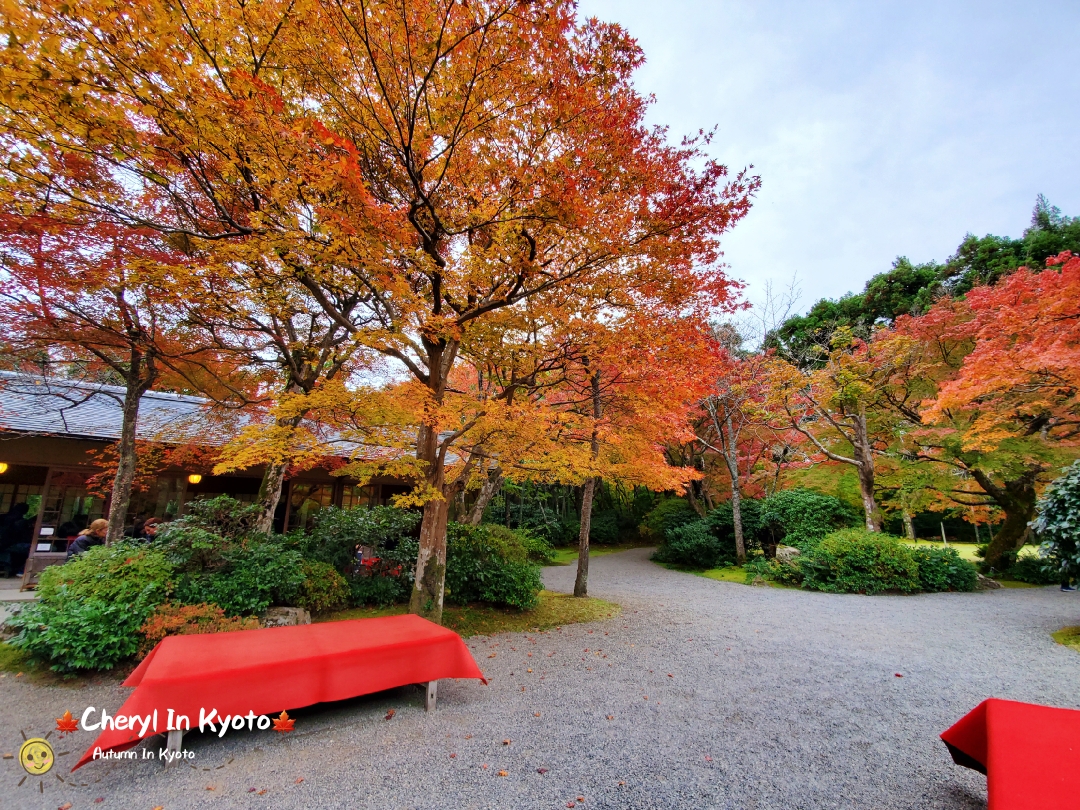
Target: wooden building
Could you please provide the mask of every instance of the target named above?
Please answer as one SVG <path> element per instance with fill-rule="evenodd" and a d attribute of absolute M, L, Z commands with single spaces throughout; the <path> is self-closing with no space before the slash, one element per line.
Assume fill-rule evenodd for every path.
<path fill-rule="evenodd" d="M 87 526 L 94 519 L 108 515 L 108 499 L 92 495 L 87 486 L 88 478 L 101 471 L 100 452 L 119 439 L 124 391 L 119 387 L 0 372 L 0 516 L 9 515 L 16 505 L 25 503 L 30 547 L 23 577 L 23 587 L 31 586 L 40 571 L 51 564 L 64 561 L 69 537 Z M 192 500 L 226 494 L 243 501 L 255 501 L 264 470 L 255 468 L 220 476 L 174 467 L 162 470 L 143 491 L 133 493 L 127 517 L 128 525 L 151 516 L 168 521 L 181 515 Z M 274 525 L 277 532 L 308 528 L 319 510 L 328 506 L 350 507 L 386 504 L 392 496 L 409 490 L 401 480 L 379 479 L 363 486 L 317 467 L 286 481 Z M 141 400 L 138 439 L 155 442 L 171 435 L 208 435 L 201 421 L 210 417 L 206 399 L 151 391 Z"/>

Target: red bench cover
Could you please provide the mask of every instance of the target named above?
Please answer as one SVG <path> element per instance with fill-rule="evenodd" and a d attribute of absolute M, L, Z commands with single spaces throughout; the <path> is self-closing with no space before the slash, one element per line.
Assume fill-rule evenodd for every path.
<path fill-rule="evenodd" d="M 978 770 L 987 775 L 988 791 L 988 810 L 1051 810 L 1080 807 L 1080 711 L 991 698 L 984 701 L 941 735 L 956 763 Z"/>
<path fill-rule="evenodd" d="M 452 631 L 412 614 L 398 616 L 210 634 L 170 636 L 162 640 L 122 684 L 137 688 L 115 715 L 145 716 L 158 709 L 158 733 L 164 733 L 168 708 L 191 719 L 192 728 L 197 728 L 201 711 L 217 710 L 218 718 L 228 715 L 268 715 L 323 702 L 336 701 L 411 684 L 450 678 L 477 678 L 487 683 L 462 638 Z M 123 751 L 140 742 L 138 730 L 104 730 L 72 770 L 92 760 L 95 749 Z"/>

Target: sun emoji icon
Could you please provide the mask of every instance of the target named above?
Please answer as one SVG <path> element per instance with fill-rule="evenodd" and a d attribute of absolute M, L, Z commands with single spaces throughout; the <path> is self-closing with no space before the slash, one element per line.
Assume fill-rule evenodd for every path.
<path fill-rule="evenodd" d="M 20 787 L 33 777 L 43 777 L 52 771 L 58 757 L 66 756 L 70 751 L 55 752 L 48 739 L 53 733 L 49 732 L 45 737 L 33 737 L 29 738 L 23 733 L 24 741 L 19 749 L 17 757 L 19 764 L 26 773 L 18 783 Z M 66 783 L 65 778 L 58 773 L 53 772 L 54 777 L 61 782 Z M 39 792 L 44 792 L 44 780 L 38 779 Z"/>

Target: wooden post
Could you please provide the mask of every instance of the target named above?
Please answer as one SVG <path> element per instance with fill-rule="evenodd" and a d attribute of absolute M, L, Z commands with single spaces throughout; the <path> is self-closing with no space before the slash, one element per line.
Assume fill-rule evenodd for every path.
<path fill-rule="evenodd" d="M 437 681 L 430 681 L 426 683 L 425 694 L 425 711 L 432 711 L 436 709 L 437 687 Z"/>
<path fill-rule="evenodd" d="M 944 547 L 947 548 L 948 546 L 945 532 L 943 522 L 939 522 L 941 529 L 942 538 Z"/>
<path fill-rule="evenodd" d="M 166 759 L 164 765 L 166 768 L 171 767 L 178 763 L 180 758 L 179 755 L 182 749 L 182 738 L 185 731 L 178 729 L 174 730 L 170 730 L 167 734 L 166 751 L 174 756 Z"/>

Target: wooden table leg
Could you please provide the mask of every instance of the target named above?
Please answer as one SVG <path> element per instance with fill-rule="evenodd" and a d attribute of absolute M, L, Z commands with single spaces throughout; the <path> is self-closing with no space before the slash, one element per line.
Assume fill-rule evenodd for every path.
<path fill-rule="evenodd" d="M 437 681 L 430 681 L 426 684 L 425 695 L 425 711 L 431 711 L 436 708 L 437 688 Z"/>
<path fill-rule="evenodd" d="M 182 738 L 185 731 L 179 730 L 172 730 L 167 733 L 166 751 L 173 756 L 167 757 L 165 763 L 165 767 L 170 767 L 176 764 L 180 759 L 179 755 L 182 749 Z"/>

